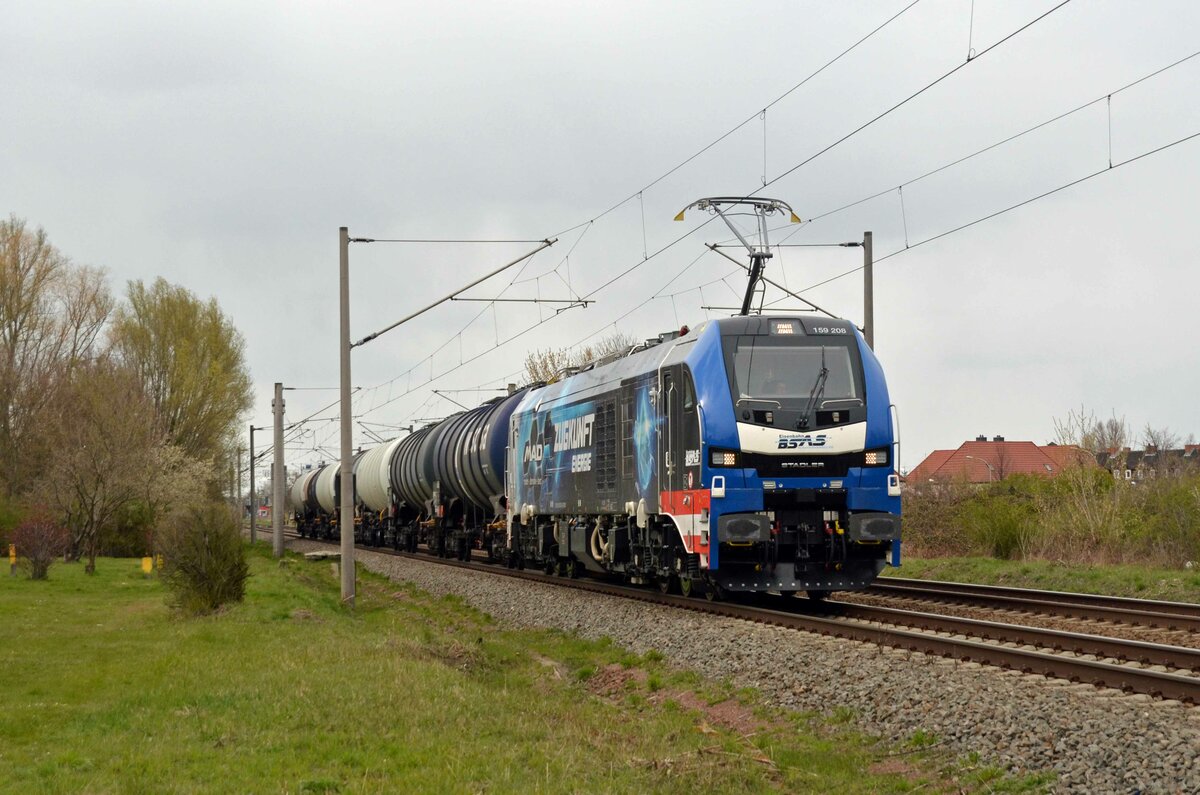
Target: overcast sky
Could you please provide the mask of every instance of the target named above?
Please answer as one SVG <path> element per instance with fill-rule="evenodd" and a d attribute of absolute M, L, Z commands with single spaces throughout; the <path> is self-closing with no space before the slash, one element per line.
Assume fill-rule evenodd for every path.
<path fill-rule="evenodd" d="M 0 30 L 0 209 L 40 226 L 73 261 L 106 267 L 117 292 L 131 279 L 165 278 L 218 301 L 244 335 L 258 398 L 252 419 L 269 424 L 272 383 L 327 388 L 337 385 L 337 230 L 371 238 L 559 238 L 554 247 L 468 293 L 480 297 L 594 298 L 596 303 L 558 314 L 539 304 L 450 303 L 354 352 L 357 415 L 377 431 L 458 410 L 430 390 L 493 387 L 518 378 L 529 350 L 571 345 L 619 330 L 641 337 L 724 313 L 700 308 L 736 304 L 744 283 L 733 264 L 703 247 L 731 236 L 698 212 L 675 224 L 674 213 L 699 197 L 754 192 L 788 201 L 811 224 L 775 233 L 793 243 L 838 243 L 875 235 L 876 267 L 876 346 L 902 419 L 904 468 L 981 433 L 1043 443 L 1053 438 L 1053 420 L 1081 407 L 1186 434 L 1200 432 L 1196 216 L 1200 177 L 1199 137 L 931 243 L 924 240 L 1200 131 L 1200 56 L 990 152 L 911 184 L 913 178 L 1112 92 L 1200 49 L 1200 3 L 1075 0 L 985 54 L 985 50 L 1056 5 L 1058 0 L 975 0 L 933 0 L 923 0 L 758 117 L 759 112 L 911 2 L 429 3 L 222 3 L 10 3 Z M 429 245 L 374 243 L 351 247 L 352 335 L 359 339 L 532 248 L 532 244 Z M 766 274 L 798 291 L 861 265 L 859 248 L 786 248 Z M 862 275 L 855 272 L 804 293 L 811 301 L 862 324 Z M 333 458 L 338 446 L 337 423 L 323 420 L 289 444 L 289 465 Z M 787 171 L 962 63 L 971 49 L 982 55 L 904 106 L 783 178 Z M 288 392 L 288 421 L 317 412 L 336 392 Z M 748 123 L 665 179 L 654 181 L 748 119 Z M 489 393 L 455 392 L 449 396 L 471 406 Z M 830 210 L 905 185 L 840 213 Z"/>

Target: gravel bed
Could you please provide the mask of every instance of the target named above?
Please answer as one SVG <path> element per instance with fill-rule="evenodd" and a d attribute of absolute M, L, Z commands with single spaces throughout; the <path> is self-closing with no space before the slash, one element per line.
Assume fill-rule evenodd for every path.
<path fill-rule="evenodd" d="M 1162 628 L 1145 627 L 1113 622 L 1074 618 L 1014 610 L 1006 610 L 950 603 L 943 601 L 903 596 L 879 595 L 856 592 L 843 592 L 836 596 L 836 600 L 874 606 L 896 608 L 976 619 L 1013 623 L 1034 627 L 1099 635 L 1109 637 L 1196 648 L 1200 648 L 1200 633 Z"/>
<path fill-rule="evenodd" d="M 439 595 L 453 592 L 505 624 L 520 627 L 554 627 L 592 638 L 606 636 L 639 654 L 655 648 L 673 662 L 709 676 L 756 688 L 781 707 L 826 713 L 839 706 L 855 710 L 862 730 L 902 743 L 919 730 L 936 735 L 941 746 L 958 753 L 978 752 L 984 761 L 1019 773 L 1055 771 L 1058 793 L 1144 792 L 1200 792 L 1200 709 L 1051 680 L 889 648 L 571 590 L 360 550 L 356 560 L 367 568 Z M 312 541 L 291 540 L 288 545 L 299 552 L 329 547 Z"/>

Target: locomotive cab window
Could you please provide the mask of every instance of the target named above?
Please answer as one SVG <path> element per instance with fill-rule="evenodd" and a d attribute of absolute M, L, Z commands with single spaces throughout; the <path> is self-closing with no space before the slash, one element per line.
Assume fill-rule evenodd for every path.
<path fill-rule="evenodd" d="M 694 410 L 696 405 L 696 395 L 693 380 L 689 371 L 684 369 L 682 378 L 683 384 L 682 407 L 685 412 L 689 412 Z"/>
<path fill-rule="evenodd" d="M 783 334 L 761 335 L 739 334 L 725 337 L 723 341 L 725 363 L 738 421 L 791 430 L 808 430 L 860 422 L 865 419 L 865 394 L 861 359 L 854 336 Z"/>
<path fill-rule="evenodd" d="M 732 376 L 737 400 L 763 398 L 778 401 L 817 398 L 818 403 L 829 401 L 861 401 L 863 397 L 861 386 L 860 365 L 849 347 L 845 345 L 751 337 L 732 338 Z"/>

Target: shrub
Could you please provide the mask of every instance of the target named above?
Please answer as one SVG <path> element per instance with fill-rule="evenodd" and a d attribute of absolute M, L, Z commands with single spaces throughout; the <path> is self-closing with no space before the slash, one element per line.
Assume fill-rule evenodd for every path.
<path fill-rule="evenodd" d="M 69 534 L 66 528 L 44 509 L 35 509 L 13 529 L 10 535 L 10 543 L 15 545 L 22 566 L 28 570 L 30 578 L 36 580 L 47 580 L 50 567 L 57 557 L 65 552 L 69 543 Z"/>
<path fill-rule="evenodd" d="M 933 557 L 967 555 L 972 552 L 970 540 L 963 531 L 959 516 L 964 504 L 976 495 L 972 486 L 955 482 L 944 482 L 935 484 L 913 484 L 905 488 L 903 495 L 903 537 L 906 553 L 924 557 Z"/>
<path fill-rule="evenodd" d="M 1001 559 L 1025 558 L 1035 533 L 1037 518 L 1035 509 L 1031 500 L 1010 494 L 984 494 L 965 505 L 962 514 L 969 533 L 979 551 Z"/>
<path fill-rule="evenodd" d="M 184 612 L 193 615 L 210 613 L 229 603 L 239 602 L 243 599 L 249 570 L 245 557 L 245 547 L 238 526 L 225 505 L 211 504 L 201 508 L 194 508 L 184 513 L 174 525 L 159 534 L 158 543 L 164 558 L 162 577 L 171 593 L 172 604 Z"/>

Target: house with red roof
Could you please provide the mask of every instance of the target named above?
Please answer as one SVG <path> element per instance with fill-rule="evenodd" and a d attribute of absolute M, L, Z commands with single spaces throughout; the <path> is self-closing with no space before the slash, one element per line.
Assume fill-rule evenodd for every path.
<path fill-rule="evenodd" d="M 1077 465 L 1096 466 L 1095 458 L 1087 451 L 1074 445 L 1038 445 L 1030 441 L 1007 441 L 1003 436 L 995 436 L 990 440 L 985 436 L 979 436 L 975 440 L 965 442 L 955 450 L 935 450 L 907 475 L 907 483 L 915 485 L 931 482 L 957 481 L 971 483 L 984 483 L 1001 480 L 1007 476 L 1020 473 L 1053 478 L 1068 467 Z"/>

